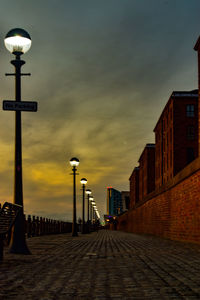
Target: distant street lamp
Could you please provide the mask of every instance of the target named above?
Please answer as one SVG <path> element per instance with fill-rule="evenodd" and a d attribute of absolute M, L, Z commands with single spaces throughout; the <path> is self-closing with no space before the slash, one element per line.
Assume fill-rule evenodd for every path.
<path fill-rule="evenodd" d="M 73 157 L 70 161 L 70 165 L 72 166 L 73 176 L 73 221 L 72 232 L 72 236 L 78 236 L 77 228 L 76 217 L 76 174 L 77 168 L 76 168 L 79 164 L 79 160 L 77 158 Z"/>
<path fill-rule="evenodd" d="M 92 203 L 94 199 L 95 198 L 91 196 L 89 197 L 90 205 L 90 220 L 92 224 Z"/>
<path fill-rule="evenodd" d="M 90 205 L 89 200 L 91 193 L 92 193 L 90 189 L 88 189 L 87 188 L 86 193 L 88 197 L 88 201 L 87 210 L 87 221 L 89 224 L 89 207 Z"/>
<path fill-rule="evenodd" d="M 89 198 L 90 198 L 91 193 L 92 193 L 90 189 L 88 189 L 87 188 L 86 193 L 88 197 L 87 206 L 87 226 L 86 227 L 87 233 L 90 233 L 90 220 L 89 216 L 90 202 Z"/>
<path fill-rule="evenodd" d="M 21 55 L 25 53 L 30 49 L 32 41 L 29 34 L 25 30 L 18 28 L 16 28 L 9 31 L 6 36 L 4 40 L 5 46 L 9 52 L 15 55 L 15 60 L 12 60 L 11 63 L 15 68 L 15 73 L 10 74 L 6 74 L 6 76 L 15 76 L 15 101 L 11 100 L 3 100 L 3 109 L 5 110 L 16 111 L 15 118 L 15 164 L 14 171 L 15 175 L 14 186 L 14 203 L 22 206 L 22 210 L 16 222 L 12 235 L 10 251 L 12 253 L 27 254 L 31 254 L 27 246 L 25 238 L 25 230 L 24 225 L 25 225 L 23 205 L 23 194 L 22 171 L 22 145 L 21 122 L 21 111 L 37 111 L 37 103 L 33 102 L 21 101 L 21 76 L 31 75 L 28 73 L 21 73 L 21 68 L 25 63 L 25 61 L 21 60 Z"/>
<path fill-rule="evenodd" d="M 86 233 L 85 228 L 85 185 L 87 184 L 87 180 L 86 178 L 82 178 L 80 181 L 82 185 L 83 192 L 82 205 L 82 231 L 81 229 L 82 234 Z"/>
<path fill-rule="evenodd" d="M 92 223 L 94 223 L 94 209 L 96 205 L 95 201 L 94 200 L 91 202 L 92 206 Z"/>

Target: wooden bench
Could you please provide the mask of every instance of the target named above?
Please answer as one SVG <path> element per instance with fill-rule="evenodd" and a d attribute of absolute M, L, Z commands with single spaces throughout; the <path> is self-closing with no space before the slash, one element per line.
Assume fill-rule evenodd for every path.
<path fill-rule="evenodd" d="M 15 222 L 19 213 L 22 209 L 22 206 L 19 205 L 6 202 L 5 202 L 3 206 L 0 211 L 0 262 L 3 258 L 3 256 L 4 240 L 5 240 L 7 235 L 9 235 L 11 231 L 11 229 Z"/>

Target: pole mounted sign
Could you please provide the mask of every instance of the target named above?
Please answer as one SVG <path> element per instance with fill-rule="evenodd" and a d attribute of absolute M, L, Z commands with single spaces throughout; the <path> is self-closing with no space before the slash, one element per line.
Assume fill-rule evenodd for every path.
<path fill-rule="evenodd" d="M 16 111 L 23 111 L 36 112 L 37 110 L 37 102 L 23 101 L 16 101 L 8 100 L 4 100 L 3 103 L 3 110 Z"/>
<path fill-rule="evenodd" d="M 15 76 L 15 101 L 9 100 L 3 100 L 3 110 L 11 111 L 15 111 L 15 151 L 14 174 L 14 203 L 22 206 L 22 209 L 13 228 L 10 249 L 9 251 L 12 253 L 21 254 L 30 254 L 26 241 L 24 221 L 23 194 L 22 169 L 22 140 L 21 111 L 27 111 L 32 112 L 37 111 L 37 103 L 33 102 L 21 101 L 21 76 L 29 76 L 31 73 L 21 73 L 21 67 L 25 64 L 25 60 L 21 60 L 21 55 L 25 53 L 30 49 L 32 41 L 29 34 L 24 30 L 20 28 L 14 28 L 9 31 L 6 36 L 4 40 L 5 45 L 9 52 L 15 55 L 15 59 L 11 60 L 11 64 L 15 67 L 15 73 L 5 73 L 6 76 Z"/>

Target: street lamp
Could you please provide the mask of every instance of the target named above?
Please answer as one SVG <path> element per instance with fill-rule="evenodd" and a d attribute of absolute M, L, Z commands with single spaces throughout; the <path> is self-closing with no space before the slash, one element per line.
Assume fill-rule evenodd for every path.
<path fill-rule="evenodd" d="M 15 174 L 14 187 L 14 203 L 22 206 L 22 210 L 15 224 L 14 229 L 12 235 L 10 251 L 12 253 L 27 254 L 31 254 L 27 246 L 25 238 L 24 218 L 23 201 L 23 194 L 22 171 L 22 145 L 21 122 L 21 110 L 28 110 L 23 108 L 23 102 L 21 102 L 21 76 L 30 75 L 29 73 L 21 73 L 21 68 L 25 63 L 25 61 L 21 60 L 21 55 L 25 53 L 30 49 L 31 45 L 31 39 L 29 34 L 25 30 L 18 28 L 16 28 L 9 31 L 6 36 L 4 40 L 5 46 L 9 52 L 15 55 L 15 60 L 12 60 L 11 63 L 15 68 L 15 74 L 5 74 L 8 76 L 15 76 L 15 101 L 3 101 L 3 110 L 16 110 L 15 119 L 15 166 L 14 170 Z M 31 109 L 30 107 L 29 111 L 35 111 L 38 109 Z M 31 102 L 26 102 L 29 107 Z M 34 101 L 34 106 L 36 103 Z"/>
<path fill-rule="evenodd" d="M 70 165 L 72 166 L 73 176 L 73 221 L 72 232 L 72 236 L 78 236 L 77 230 L 76 215 L 76 174 L 77 168 L 76 168 L 79 164 L 79 160 L 77 158 L 73 157 L 70 161 Z"/>
<path fill-rule="evenodd" d="M 85 185 L 87 184 L 87 180 L 86 178 L 82 178 L 80 181 L 82 185 L 83 192 L 82 207 L 82 232 L 81 230 L 82 234 L 86 233 L 85 230 Z"/>
<path fill-rule="evenodd" d="M 90 206 L 90 220 L 92 224 L 92 203 L 94 199 L 94 197 L 93 196 L 89 196 Z"/>
<path fill-rule="evenodd" d="M 7 33 L 7 34 L 4 40 L 5 46 L 9 52 L 10 52 L 16 55 L 20 55 L 26 53 L 30 48 L 32 43 L 30 35 L 24 29 L 16 28 L 11 30 Z"/>
<path fill-rule="evenodd" d="M 94 223 L 94 208 L 96 204 L 94 200 L 91 202 L 92 206 L 92 223 Z"/>
<path fill-rule="evenodd" d="M 90 200 L 89 200 L 91 193 L 92 193 L 90 189 L 88 189 L 87 188 L 86 193 L 88 197 L 87 206 L 87 227 L 86 228 L 88 233 L 90 233 L 90 219 L 89 214 L 90 204 Z"/>
<path fill-rule="evenodd" d="M 88 189 L 87 188 L 86 193 L 88 197 L 88 204 L 87 209 L 88 207 L 87 216 L 87 221 L 89 224 L 89 200 L 91 193 L 92 193 L 90 189 Z"/>

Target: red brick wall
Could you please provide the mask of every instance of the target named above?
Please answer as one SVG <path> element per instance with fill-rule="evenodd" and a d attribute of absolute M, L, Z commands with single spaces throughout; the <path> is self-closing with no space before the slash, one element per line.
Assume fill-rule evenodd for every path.
<path fill-rule="evenodd" d="M 200 243 L 200 158 L 198 158 L 190 164 L 173 178 L 168 185 L 164 186 L 158 191 L 154 192 L 142 203 L 118 218 L 118 224 L 117 229 L 135 233 L 144 233 L 156 235 L 172 239 Z"/>

